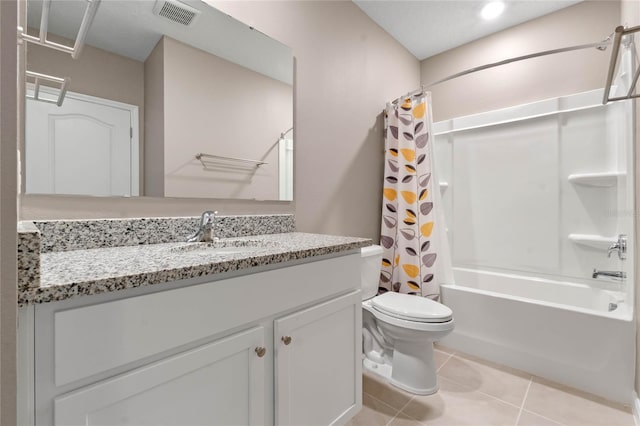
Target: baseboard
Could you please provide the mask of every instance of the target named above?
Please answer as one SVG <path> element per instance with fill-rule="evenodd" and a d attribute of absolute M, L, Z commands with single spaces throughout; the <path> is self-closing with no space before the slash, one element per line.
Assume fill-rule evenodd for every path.
<path fill-rule="evenodd" d="M 634 419 L 635 424 L 636 426 L 640 426 L 640 400 L 637 393 L 634 390 L 633 395 L 632 408 L 632 412 Z"/>

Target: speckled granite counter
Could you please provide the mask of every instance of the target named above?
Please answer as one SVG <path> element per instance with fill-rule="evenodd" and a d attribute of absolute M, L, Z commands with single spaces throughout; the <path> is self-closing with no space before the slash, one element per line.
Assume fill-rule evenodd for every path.
<path fill-rule="evenodd" d="M 207 250 L 181 250 L 190 243 L 169 243 L 132 246 L 98 248 L 70 251 L 47 252 L 40 254 L 40 282 L 37 288 L 19 288 L 18 305 L 24 305 L 62 300 L 78 296 L 96 294 L 245 269 L 356 249 L 373 243 L 369 239 L 289 232 L 285 233 L 234 238 L 234 240 L 248 240 L 259 245 L 245 251 L 226 253 L 213 253 Z"/>
<path fill-rule="evenodd" d="M 127 246 L 182 242 L 197 229 L 201 217 L 156 217 L 150 218 L 57 220 L 22 221 L 18 223 L 18 242 L 17 246 L 18 272 L 18 291 L 40 287 L 40 257 L 43 253 Z M 268 214 L 266 215 L 235 215 L 229 216 L 219 215 L 216 219 L 216 236 L 224 238 L 295 232 L 295 217 L 290 214 Z"/>

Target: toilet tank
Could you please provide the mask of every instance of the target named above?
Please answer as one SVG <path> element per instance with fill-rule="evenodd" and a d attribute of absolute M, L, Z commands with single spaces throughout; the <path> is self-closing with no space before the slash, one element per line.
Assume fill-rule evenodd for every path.
<path fill-rule="evenodd" d="M 381 246 L 375 245 L 365 247 L 361 248 L 361 276 L 362 298 L 364 300 L 374 297 L 378 291 L 379 280 L 381 268 L 383 249 Z"/>

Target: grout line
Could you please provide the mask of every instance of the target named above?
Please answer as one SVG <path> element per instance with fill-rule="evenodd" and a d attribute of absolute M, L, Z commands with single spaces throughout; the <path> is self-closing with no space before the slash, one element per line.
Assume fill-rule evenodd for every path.
<path fill-rule="evenodd" d="M 415 399 L 415 395 L 414 394 L 409 400 L 402 408 L 398 410 L 396 414 L 389 420 L 386 425 L 388 426 L 389 425 L 397 418 L 399 414 L 401 414 L 404 409 Z"/>
<path fill-rule="evenodd" d="M 552 423 L 553 424 L 560 426 L 562 426 L 565 424 L 553 419 L 552 419 L 548 417 L 532 411 L 524 409 L 523 412 L 525 412 L 529 413 L 546 420 Z"/>
<path fill-rule="evenodd" d="M 515 426 L 517 426 L 520 420 L 522 413 L 524 410 L 524 408 L 533 379 L 533 375 L 529 381 L 525 394 L 520 407 L 518 415 L 516 419 Z"/>
<path fill-rule="evenodd" d="M 438 373 L 444 366 L 454 355 L 452 352 L 451 354 L 447 354 L 449 355 L 445 361 L 443 362 L 441 366 L 440 366 L 436 369 L 436 373 Z"/>
<path fill-rule="evenodd" d="M 382 404 L 394 410 L 398 410 L 396 412 L 386 424 L 387 425 L 389 425 L 401 412 L 411 401 L 414 397 L 412 396 L 406 404 L 402 406 L 402 408 L 403 409 L 398 409 L 390 405 L 384 401 L 369 393 L 363 391 L 364 394 L 366 394 L 373 399 Z"/>
<path fill-rule="evenodd" d="M 483 395 L 492 399 L 516 408 L 520 409 L 520 406 L 508 401 L 503 400 L 493 395 L 484 392 L 480 390 L 475 389 L 467 384 L 444 376 L 439 376 L 439 379 L 443 379 L 451 382 L 457 385 L 470 389 L 471 392 Z"/>
<path fill-rule="evenodd" d="M 378 402 L 383 404 L 391 408 L 391 409 L 401 411 L 397 409 L 398 408 L 392 406 L 386 402 L 375 396 L 367 392 L 363 392 L 366 394 L 370 397 Z M 403 407 L 404 409 L 404 406 Z"/>
<path fill-rule="evenodd" d="M 398 411 L 401 412 L 417 397 L 414 395 L 413 395 L 412 396 L 408 402 Z"/>
<path fill-rule="evenodd" d="M 384 425 L 387 426 L 391 425 L 391 424 L 397 417 L 399 413 L 400 415 L 400 411 L 399 411 Z"/>
<path fill-rule="evenodd" d="M 526 374 L 530 376 L 529 383 L 523 400 L 523 404 L 519 406 L 511 402 L 502 399 L 498 397 L 470 387 L 469 384 L 447 377 L 439 375 L 438 377 L 449 381 L 458 385 L 470 388 L 472 392 L 475 392 L 493 399 L 516 408 L 522 409 L 525 400 L 527 395 L 534 376 L 530 374 Z M 486 366 L 497 371 L 517 377 L 519 376 L 513 374 L 498 367 Z M 456 356 L 459 360 L 466 361 L 477 362 L 472 359 L 468 359 L 460 356 Z M 444 362 L 441 368 L 456 354 L 452 353 L 450 357 Z M 439 374 L 440 368 L 437 371 Z"/>

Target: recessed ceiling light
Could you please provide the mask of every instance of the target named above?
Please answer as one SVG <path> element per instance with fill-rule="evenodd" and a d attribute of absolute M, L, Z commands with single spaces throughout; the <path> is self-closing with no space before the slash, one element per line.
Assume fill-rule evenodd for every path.
<path fill-rule="evenodd" d="M 493 1 L 486 4 L 483 8 L 481 12 L 481 16 L 485 19 L 489 20 L 498 17 L 504 11 L 505 5 L 502 1 Z"/>

